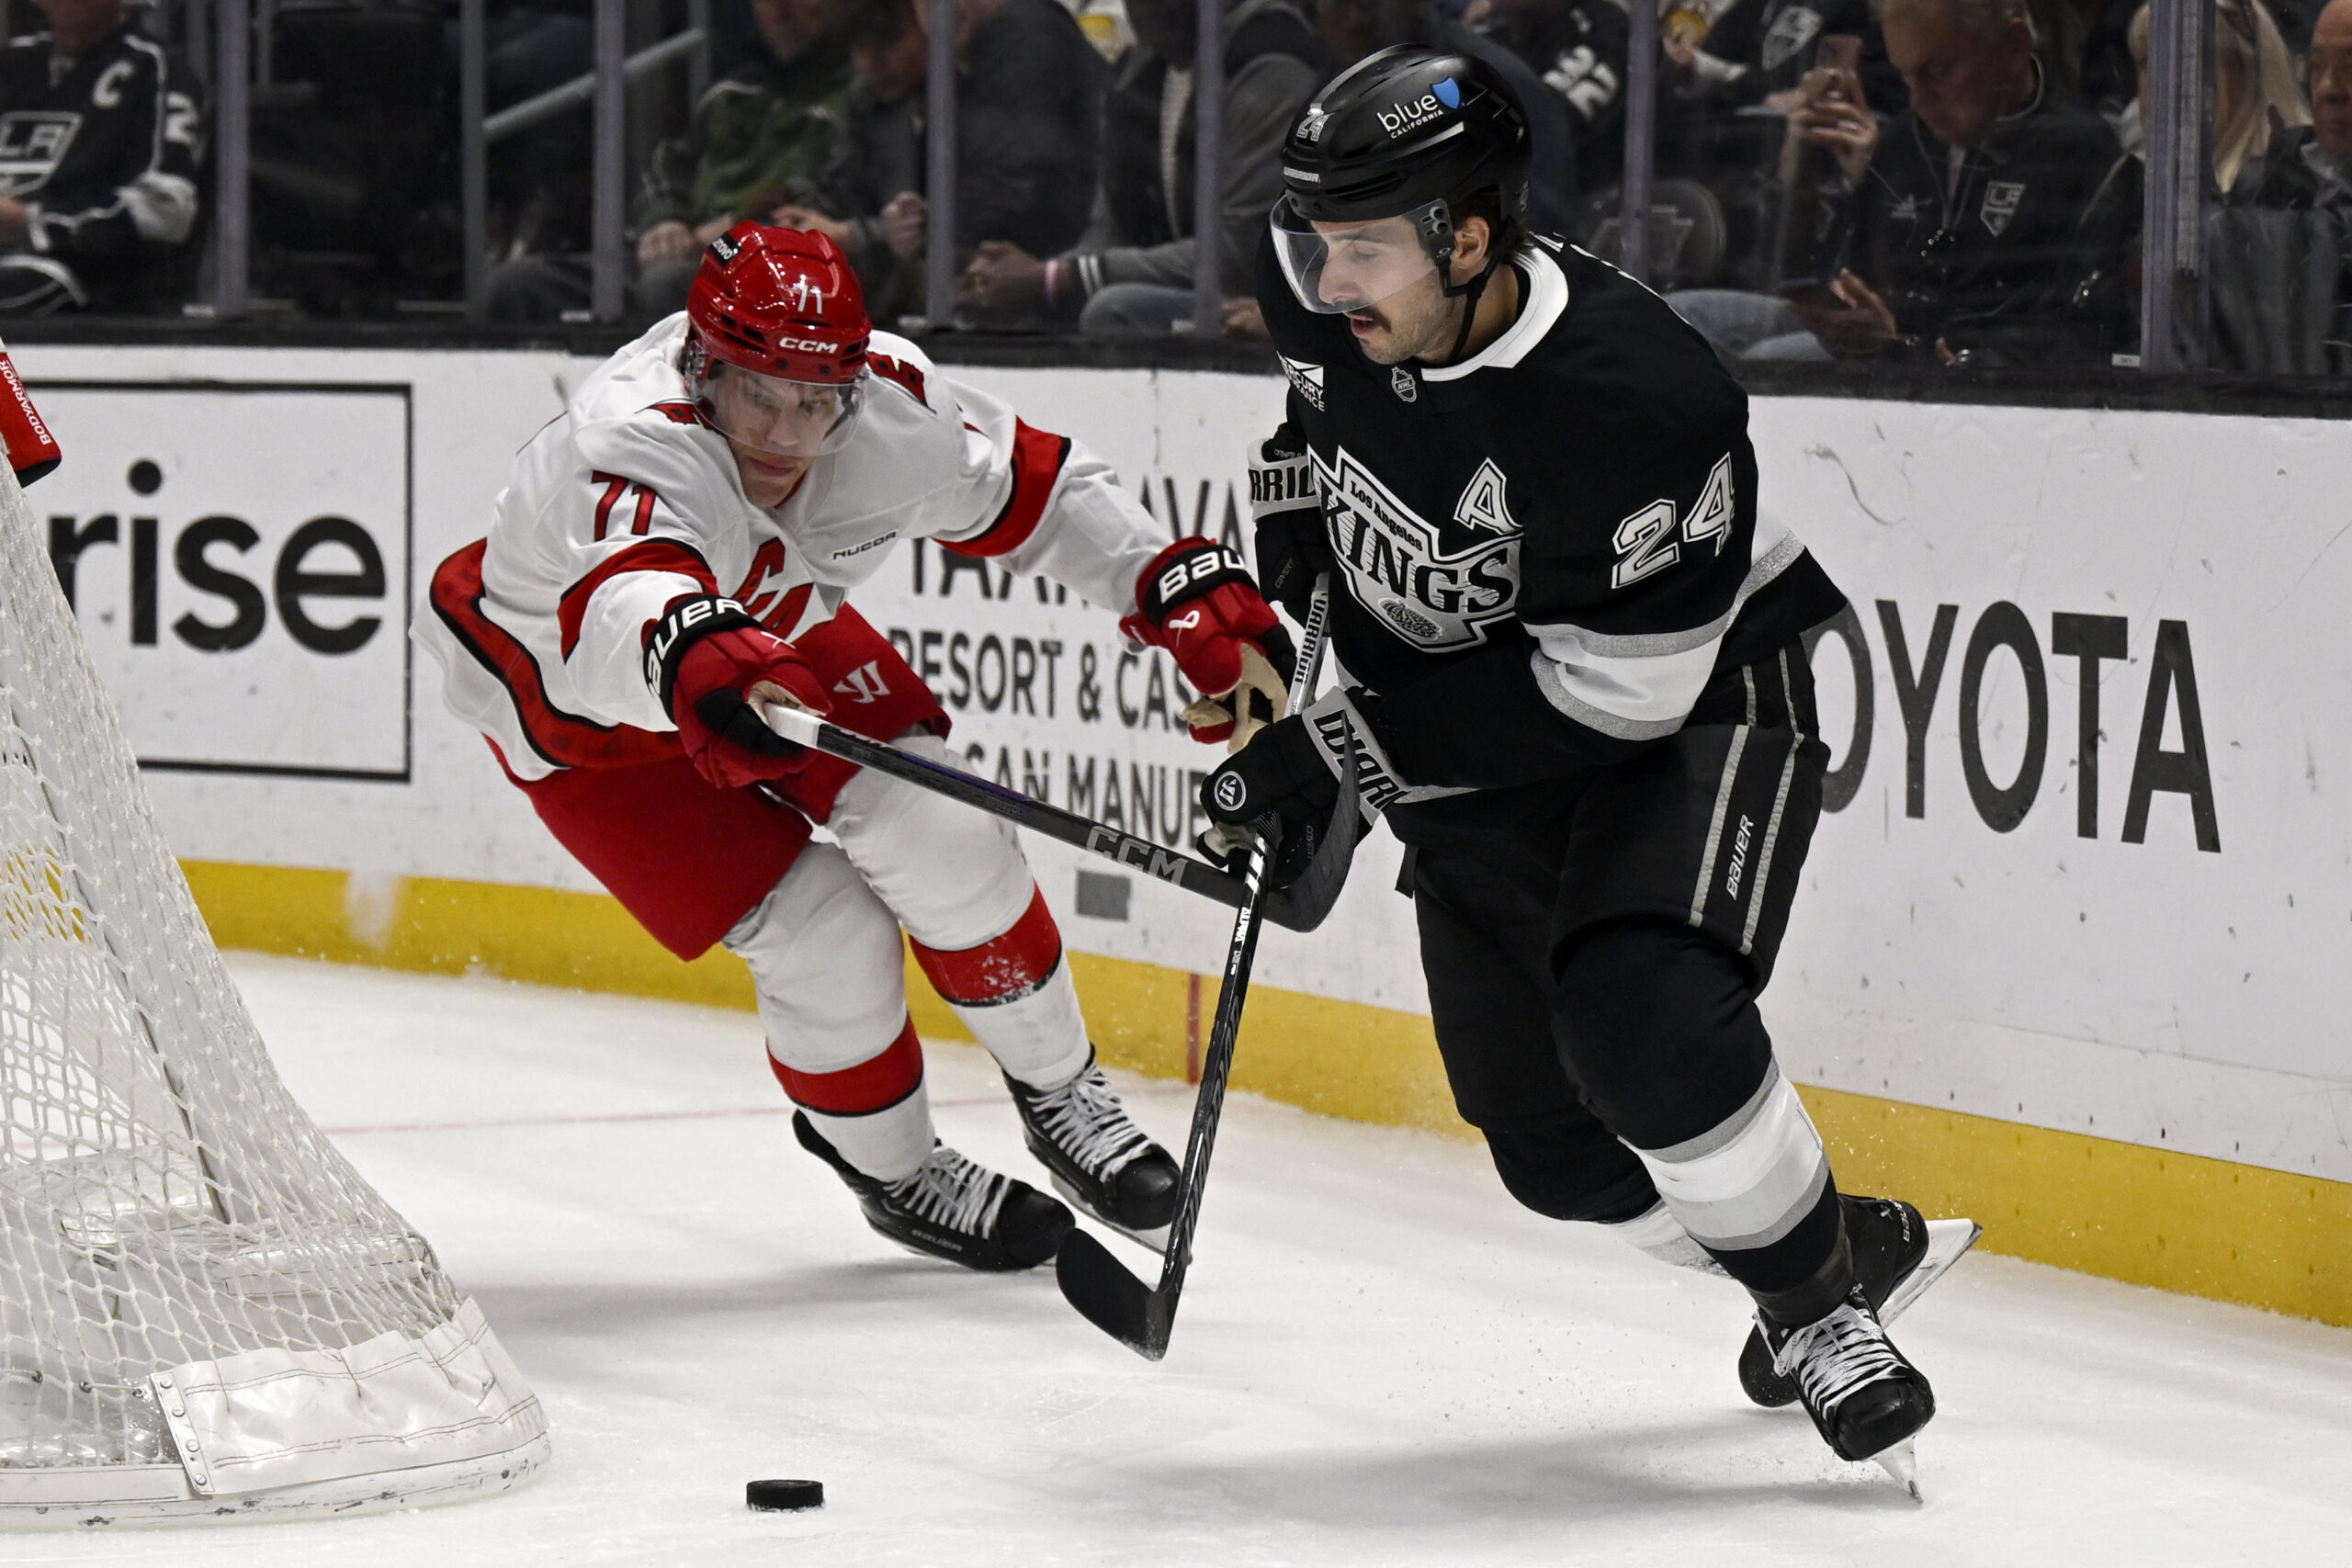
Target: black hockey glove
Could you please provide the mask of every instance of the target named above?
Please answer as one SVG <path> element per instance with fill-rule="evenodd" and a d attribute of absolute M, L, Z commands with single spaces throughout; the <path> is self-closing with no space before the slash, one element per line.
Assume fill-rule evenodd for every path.
<path fill-rule="evenodd" d="M 1204 777 L 1200 789 L 1204 808 L 1213 821 L 1230 827 L 1250 827 L 1271 815 L 1280 818 L 1286 837 L 1295 825 L 1316 819 L 1329 810 L 1338 795 L 1338 776 L 1334 765 L 1317 742 L 1304 715 L 1287 716 L 1263 728 L 1250 743 Z"/>
<path fill-rule="evenodd" d="M 1288 886 L 1305 869 L 1319 844 L 1343 829 L 1351 851 L 1392 802 L 1430 799 L 1464 793 L 1461 787 L 1408 784 L 1390 762 L 1381 699 L 1362 686 L 1332 690 L 1301 712 L 1261 729 L 1245 748 L 1203 779 L 1200 801 L 1215 826 L 1199 841 L 1204 852 L 1228 864 L 1237 833 L 1256 830 L 1270 817 L 1280 820 L 1283 840 L 1272 875 L 1276 887 Z M 1357 820 L 1347 825 L 1331 822 L 1344 756 L 1353 758 Z"/>
<path fill-rule="evenodd" d="M 1313 461 L 1302 438 L 1287 423 L 1256 448 L 1249 462 L 1256 547 L 1262 592 L 1303 625 L 1306 618 L 1317 577 L 1333 565 L 1324 521 L 1321 493 Z"/>

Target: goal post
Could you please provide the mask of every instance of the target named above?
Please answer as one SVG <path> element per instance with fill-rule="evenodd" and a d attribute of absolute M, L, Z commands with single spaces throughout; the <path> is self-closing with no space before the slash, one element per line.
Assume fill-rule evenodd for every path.
<path fill-rule="evenodd" d="M 155 821 L 127 739 L 93 667 L 17 479 L 0 466 L 0 1529 L 412 1506 L 504 1490 L 536 1474 L 547 1456 L 546 1416 L 473 1303 L 458 1293 L 427 1244 L 344 1158 L 283 1086 Z"/>

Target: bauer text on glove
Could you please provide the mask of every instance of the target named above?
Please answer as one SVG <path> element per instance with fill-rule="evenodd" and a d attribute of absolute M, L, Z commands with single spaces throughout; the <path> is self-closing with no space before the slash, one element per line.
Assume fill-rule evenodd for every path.
<path fill-rule="evenodd" d="M 1237 749 L 1261 725 L 1281 716 L 1286 708 L 1286 685 L 1295 659 L 1292 642 L 1235 552 L 1202 536 L 1176 541 L 1147 565 L 1137 585 L 1138 614 L 1122 619 L 1121 628 L 1138 642 L 1170 649 L 1185 679 L 1204 695 L 1183 711 L 1196 740 L 1231 740 Z"/>
<path fill-rule="evenodd" d="M 645 650 L 645 678 L 678 728 L 680 740 L 698 772 L 716 786 L 737 787 L 796 773 L 808 764 L 811 753 L 770 730 L 753 704 L 782 700 L 820 714 L 830 712 L 831 702 L 814 671 L 789 644 L 764 628 L 732 600 L 697 595 L 674 602 L 652 628 Z"/>

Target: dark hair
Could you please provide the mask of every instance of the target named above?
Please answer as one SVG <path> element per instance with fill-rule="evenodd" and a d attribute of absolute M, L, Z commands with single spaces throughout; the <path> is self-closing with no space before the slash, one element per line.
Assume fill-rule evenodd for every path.
<path fill-rule="evenodd" d="M 1526 233 L 1520 219 L 1504 215 L 1500 189 L 1490 183 L 1449 201 L 1449 215 L 1457 231 L 1469 217 L 1484 219 L 1489 229 L 1489 256 L 1507 262 L 1526 242 Z"/>
<path fill-rule="evenodd" d="M 881 48 L 899 41 L 917 24 L 915 0 L 829 0 L 832 32 L 840 46 L 846 48 Z"/>

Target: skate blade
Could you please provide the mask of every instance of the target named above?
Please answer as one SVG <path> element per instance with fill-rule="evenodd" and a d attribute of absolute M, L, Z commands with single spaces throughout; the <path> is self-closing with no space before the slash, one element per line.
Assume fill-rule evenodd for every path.
<path fill-rule="evenodd" d="M 1871 1456 L 1871 1460 L 1904 1487 L 1914 1502 L 1923 1501 L 1917 1481 L 1917 1471 L 1914 1438 L 1907 1438 Z"/>
<path fill-rule="evenodd" d="M 1049 1171 L 1050 1185 L 1076 1209 L 1093 1221 L 1145 1247 L 1159 1257 L 1164 1257 L 1169 1235 L 1168 1225 L 1149 1230 L 1133 1229 L 1102 1213 L 1087 1202 L 1078 1189 L 1058 1173 Z"/>
<path fill-rule="evenodd" d="M 1891 1325 L 1968 1252 L 1983 1233 L 1983 1227 L 1972 1220 L 1962 1218 L 1927 1222 L 1928 1250 L 1918 1268 L 1894 1291 L 1877 1314 L 1882 1325 Z"/>

